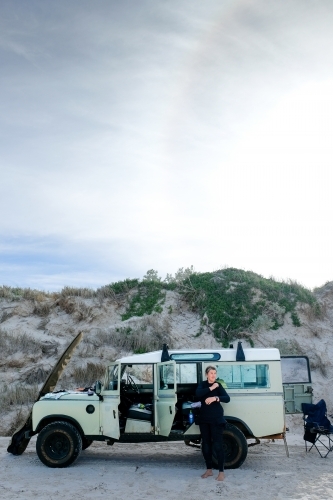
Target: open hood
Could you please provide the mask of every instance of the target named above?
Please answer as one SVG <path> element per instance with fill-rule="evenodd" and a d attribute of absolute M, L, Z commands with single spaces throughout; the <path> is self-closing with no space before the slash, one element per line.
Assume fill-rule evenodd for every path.
<path fill-rule="evenodd" d="M 65 368 L 69 362 L 72 356 L 73 352 L 77 346 L 81 341 L 83 337 L 83 333 L 81 331 L 74 339 L 64 352 L 50 373 L 47 379 L 41 389 L 38 396 L 37 401 L 46 394 L 53 391 L 57 384 Z"/>
<path fill-rule="evenodd" d="M 48 376 L 47 379 L 42 387 L 36 400 L 37 401 L 46 394 L 53 391 L 58 382 L 58 381 L 71 358 L 73 351 L 81 341 L 83 337 L 83 333 L 81 331 L 74 339 L 66 349 Z M 9 445 L 7 449 L 7 452 L 17 455 L 23 454 L 30 440 L 27 436 L 32 429 L 32 408 L 29 415 L 23 426 L 16 430 L 12 437 Z"/>

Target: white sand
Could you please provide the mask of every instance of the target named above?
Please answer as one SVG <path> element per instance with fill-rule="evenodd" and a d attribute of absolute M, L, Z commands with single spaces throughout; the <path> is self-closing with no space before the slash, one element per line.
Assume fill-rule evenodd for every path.
<path fill-rule="evenodd" d="M 217 498 L 234 499 L 303 499 L 320 500 L 333 498 L 333 452 L 325 459 L 320 457 L 315 449 L 306 455 L 302 435 L 299 433 L 288 436 L 290 458 L 286 457 L 285 448 L 282 441 L 275 442 L 263 441 L 260 445 L 249 448 L 248 457 L 240 469 L 226 470 L 226 480 L 220 484 L 213 478 L 201 479 L 200 475 L 204 469 L 204 464 L 200 449 L 188 447 L 181 443 L 129 444 L 116 444 L 111 447 L 103 443 L 93 443 L 90 448 L 82 452 L 77 461 L 70 467 L 63 469 L 51 469 L 43 465 L 38 459 L 35 448 L 35 438 L 32 439 L 25 453 L 18 457 L 6 453 L 9 438 L 0 437 L 0 497 L 9 500 L 14 499 L 65 500 L 111 498 L 134 500 L 157 499 L 183 499 L 200 500 Z M 214 471 L 215 478 L 218 471 Z"/>

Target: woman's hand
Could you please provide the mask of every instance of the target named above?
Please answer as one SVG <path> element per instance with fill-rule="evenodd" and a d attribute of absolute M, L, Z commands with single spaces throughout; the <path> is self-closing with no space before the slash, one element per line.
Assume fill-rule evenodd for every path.
<path fill-rule="evenodd" d="M 214 396 L 206 398 L 205 403 L 208 405 L 212 403 L 217 401 L 216 397 Z"/>
<path fill-rule="evenodd" d="M 216 381 L 211 387 L 210 385 L 210 391 L 211 391 L 219 387 L 219 385 Z"/>

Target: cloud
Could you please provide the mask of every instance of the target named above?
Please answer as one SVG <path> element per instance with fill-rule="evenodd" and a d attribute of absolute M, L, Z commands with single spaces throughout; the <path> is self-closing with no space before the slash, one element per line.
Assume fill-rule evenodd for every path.
<path fill-rule="evenodd" d="M 46 3 L 14 1 L 1 4 L 0 29 L 0 61 L 3 71 L 0 77 L 0 144 L 2 152 L 0 162 L 0 236 L 10 250 L 1 249 L 2 280 L 38 283 L 58 287 L 61 282 L 100 285 L 120 278 L 143 275 L 149 268 L 158 269 L 162 275 L 193 264 L 198 270 L 210 270 L 227 264 L 259 272 L 294 278 L 313 286 L 323 280 L 324 268 L 329 269 L 329 260 L 323 260 L 322 245 L 332 250 L 332 242 L 320 221 L 330 220 L 332 210 L 329 202 L 333 71 L 329 63 L 333 49 L 331 29 L 333 12 L 329 2 L 290 1 L 288 5 L 260 0 L 213 2 L 208 5 L 198 1 L 145 2 L 79 2 Z M 317 261 L 321 260 L 323 269 L 319 273 Z"/>

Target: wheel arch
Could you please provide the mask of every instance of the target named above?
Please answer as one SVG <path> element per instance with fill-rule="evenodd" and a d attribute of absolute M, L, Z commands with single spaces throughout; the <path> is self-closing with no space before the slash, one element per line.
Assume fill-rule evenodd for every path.
<path fill-rule="evenodd" d="M 247 424 L 242 420 L 236 417 L 231 416 L 225 417 L 226 421 L 230 424 L 238 428 L 244 435 L 246 439 L 252 438 L 256 437 L 253 434 L 253 433 Z"/>
<path fill-rule="evenodd" d="M 68 416 L 68 415 L 57 414 L 53 414 L 46 417 L 45 417 L 39 422 L 34 433 L 36 434 L 40 432 L 42 429 L 51 423 L 60 421 L 67 422 L 75 426 L 81 436 L 81 438 L 85 437 L 85 435 L 81 426 L 74 418 Z"/>
<path fill-rule="evenodd" d="M 256 438 L 255 437 L 249 426 L 242 420 L 236 417 L 230 416 L 225 417 L 225 421 L 226 419 L 227 423 L 232 425 L 238 428 L 243 434 L 246 439 Z M 201 435 L 200 430 L 198 433 L 194 434 L 184 434 L 184 441 L 192 441 L 199 440 L 201 439 Z"/>

